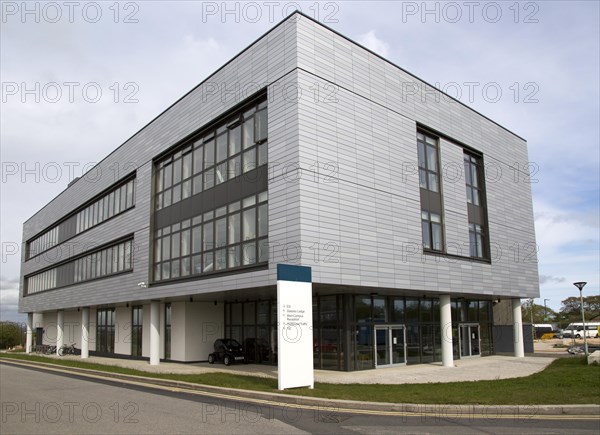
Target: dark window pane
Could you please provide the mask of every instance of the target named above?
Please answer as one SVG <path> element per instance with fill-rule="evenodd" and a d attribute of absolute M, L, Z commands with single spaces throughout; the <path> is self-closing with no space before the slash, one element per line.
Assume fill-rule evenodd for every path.
<path fill-rule="evenodd" d="M 163 185 L 165 189 L 171 187 L 172 183 L 172 165 L 170 164 L 166 166 L 165 165 L 163 172 L 164 177 L 163 181 Z"/>
<path fill-rule="evenodd" d="M 356 296 L 355 301 L 355 314 L 357 323 L 370 322 L 371 320 L 371 298 L 367 296 Z"/>
<path fill-rule="evenodd" d="M 203 242 L 205 252 L 207 250 L 214 249 L 215 245 L 214 246 L 213 233 L 213 222 L 210 222 L 203 225 Z"/>
<path fill-rule="evenodd" d="M 221 218 L 216 220 L 215 227 L 215 247 L 224 247 L 227 243 L 227 233 L 226 218 Z"/>
<path fill-rule="evenodd" d="M 228 244 L 240 243 L 240 213 L 234 213 L 228 217 L 228 227 L 227 231 L 228 235 Z"/>
<path fill-rule="evenodd" d="M 429 222 L 423 220 L 422 224 L 422 228 L 423 246 L 426 248 L 431 249 L 432 245 L 431 244 L 431 237 L 430 233 Z"/>
<path fill-rule="evenodd" d="M 202 181 L 203 177 L 201 173 L 200 175 L 196 175 L 193 179 L 193 193 L 194 195 L 201 192 L 202 190 Z"/>
<path fill-rule="evenodd" d="M 173 184 L 179 183 L 181 181 L 182 169 L 182 161 L 180 157 L 179 159 L 175 160 L 173 164 Z"/>
<path fill-rule="evenodd" d="M 243 216 L 242 220 L 243 226 L 242 238 L 245 242 L 247 240 L 256 238 L 256 208 L 251 208 L 243 211 Z"/>
<path fill-rule="evenodd" d="M 373 322 L 386 322 L 387 318 L 386 299 L 383 297 L 373 297 Z"/>
<path fill-rule="evenodd" d="M 189 153 L 183 156 L 182 165 L 182 179 L 186 179 L 192 176 L 192 153 Z"/>
<path fill-rule="evenodd" d="M 418 322 L 419 317 L 418 316 L 419 301 L 417 299 L 413 299 L 407 298 L 406 301 L 406 322 Z"/>
<path fill-rule="evenodd" d="M 227 266 L 227 250 L 223 248 L 224 249 L 218 249 L 215 253 L 215 270 L 222 270 L 226 268 Z"/>
<path fill-rule="evenodd" d="M 242 167 L 243 173 L 247 172 L 256 168 L 256 148 L 253 148 L 243 153 Z"/>
<path fill-rule="evenodd" d="M 216 142 L 217 146 L 216 161 L 217 163 L 222 161 L 226 159 L 227 157 L 228 135 L 229 134 L 225 133 L 217 137 L 217 141 Z"/>
<path fill-rule="evenodd" d="M 204 156 L 204 165 L 205 169 L 209 167 L 214 165 L 215 161 L 214 152 L 214 147 L 215 145 L 214 140 L 211 140 L 204 144 L 205 153 Z"/>
<path fill-rule="evenodd" d="M 267 138 L 267 109 L 259 111 L 255 115 L 255 138 L 257 142 L 259 142 Z"/>
<path fill-rule="evenodd" d="M 442 250 L 442 234 L 441 225 L 436 223 L 432 223 L 431 225 L 432 233 L 432 249 L 438 250 Z"/>
<path fill-rule="evenodd" d="M 203 273 L 204 272 L 209 272 L 213 270 L 214 269 L 213 252 L 208 252 L 203 255 L 204 259 Z"/>
<path fill-rule="evenodd" d="M 212 168 L 204 172 L 204 189 L 207 190 L 213 187 L 214 185 L 214 168 Z"/>
<path fill-rule="evenodd" d="M 432 301 L 430 300 L 422 300 L 420 303 L 420 317 L 422 322 L 429 322 L 433 320 L 432 315 Z"/>
<path fill-rule="evenodd" d="M 242 249 L 242 260 L 244 265 L 248 265 L 256 263 L 257 258 L 256 253 L 256 244 L 255 242 L 251 242 L 249 243 L 244 243 Z"/>
<path fill-rule="evenodd" d="M 268 208 L 267 204 L 263 204 L 258 207 L 258 224 L 259 228 L 258 231 L 258 235 L 259 237 L 266 236 L 268 232 L 268 216 L 267 214 Z"/>
<path fill-rule="evenodd" d="M 405 308 L 404 307 L 404 299 L 402 298 L 397 298 L 393 300 L 392 315 L 392 321 L 395 322 L 400 323 L 404 323 L 404 312 Z"/>
<path fill-rule="evenodd" d="M 329 322 L 335 323 L 338 319 L 337 300 L 337 296 L 325 296 L 319 298 L 320 308 L 320 320 L 322 323 Z"/>
<path fill-rule="evenodd" d="M 230 268 L 239 267 L 240 265 L 240 245 L 236 245 L 232 246 L 227 247 L 227 267 Z"/>
<path fill-rule="evenodd" d="M 181 276 L 188 276 L 190 273 L 190 261 L 189 257 L 188 257 L 181 259 Z"/>
<path fill-rule="evenodd" d="M 197 253 L 201 251 L 201 240 L 202 230 L 201 232 L 202 227 L 201 226 L 197 226 L 193 228 L 192 233 L 192 251 L 193 253 Z"/>
<path fill-rule="evenodd" d="M 267 156 L 268 151 L 267 142 L 260 144 L 257 149 L 258 151 L 258 161 L 257 165 L 260 166 L 267 163 L 268 161 L 268 154 Z"/>
<path fill-rule="evenodd" d="M 426 168 L 425 150 L 425 146 L 422 142 L 418 142 L 417 146 L 418 150 L 418 164 L 420 168 Z"/>
<path fill-rule="evenodd" d="M 176 258 L 180 256 L 180 233 L 175 233 L 171 235 L 172 246 L 171 255 L 172 258 Z"/>
<path fill-rule="evenodd" d="M 185 199 L 191 196 L 192 192 L 192 184 L 191 186 L 192 181 L 190 180 L 188 180 L 183 183 L 182 184 L 182 189 L 181 193 L 182 199 Z"/>
<path fill-rule="evenodd" d="M 199 148 L 194 149 L 193 154 L 193 174 L 197 174 L 203 170 L 203 157 L 204 149 L 201 145 Z"/>
<path fill-rule="evenodd" d="M 251 147 L 255 143 L 254 136 L 254 119 L 250 118 L 244 122 L 243 127 L 243 148 L 245 149 Z"/>
<path fill-rule="evenodd" d="M 198 274 L 202 273 L 203 266 L 202 265 L 202 256 L 200 255 L 196 255 L 192 257 L 192 273 L 194 274 Z"/>
<path fill-rule="evenodd" d="M 215 169 L 216 183 L 216 185 L 220 184 L 226 181 L 227 181 L 228 172 L 228 162 L 226 161 L 217 166 Z"/>
<path fill-rule="evenodd" d="M 171 277 L 174 278 L 178 278 L 180 275 L 180 262 L 179 260 L 175 260 L 171 262 Z"/>
<path fill-rule="evenodd" d="M 231 156 L 240 152 L 241 148 L 241 128 L 239 125 L 229 131 L 229 155 Z"/>
<path fill-rule="evenodd" d="M 427 168 L 431 171 L 437 172 L 437 155 L 436 148 L 431 146 L 427 146 Z"/>

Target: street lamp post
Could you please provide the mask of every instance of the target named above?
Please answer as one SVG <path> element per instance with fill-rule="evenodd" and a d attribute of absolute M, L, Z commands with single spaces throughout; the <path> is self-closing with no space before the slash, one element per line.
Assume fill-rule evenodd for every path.
<path fill-rule="evenodd" d="M 584 309 L 582 291 L 587 282 L 576 282 L 572 284 L 574 285 L 579 289 L 580 293 L 580 300 L 582 320 L 583 327 L 584 347 L 584 351 L 586 359 L 587 360 L 588 355 L 587 338 L 587 334 L 585 322 Z"/>
<path fill-rule="evenodd" d="M 551 299 L 544 299 L 544 320 L 547 321 L 547 307 L 546 302 L 550 300 Z"/>
<path fill-rule="evenodd" d="M 530 317 L 532 336 L 532 343 L 535 343 L 535 339 L 536 337 L 535 333 L 534 320 L 533 312 L 534 308 L 534 300 L 532 297 L 530 300 Z"/>

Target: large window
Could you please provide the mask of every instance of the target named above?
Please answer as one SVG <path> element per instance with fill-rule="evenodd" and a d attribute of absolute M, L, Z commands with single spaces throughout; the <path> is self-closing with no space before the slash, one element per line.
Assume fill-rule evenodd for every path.
<path fill-rule="evenodd" d="M 419 132 L 417 134 L 418 155 L 419 175 L 419 183 L 421 188 L 436 192 L 440 192 L 439 185 L 438 152 L 437 139 L 429 135 Z"/>
<path fill-rule="evenodd" d="M 469 223 L 469 237 L 470 241 L 469 245 L 471 257 L 482 258 L 484 257 L 484 236 L 482 227 L 479 224 Z"/>
<path fill-rule="evenodd" d="M 469 255 L 473 258 L 488 258 L 488 247 L 486 231 L 486 224 L 484 188 L 482 166 L 482 158 L 465 151 L 464 156 L 465 183 L 469 224 Z"/>
<path fill-rule="evenodd" d="M 58 244 L 59 227 L 57 226 L 53 228 L 34 239 L 29 242 L 28 245 L 27 258 L 33 257 L 53 247 Z"/>
<path fill-rule="evenodd" d="M 159 281 L 187 277 L 256 265 L 268 262 L 268 195 L 265 191 L 183 221 L 156 230 L 154 240 L 154 280 Z"/>
<path fill-rule="evenodd" d="M 421 221 L 422 219 L 422 232 L 423 248 L 439 251 L 443 250 L 442 223 L 441 216 L 435 213 L 426 211 L 422 211 Z"/>
<path fill-rule="evenodd" d="M 55 288 L 57 287 L 57 268 L 53 268 L 37 274 L 30 276 L 25 279 L 26 283 L 26 294 L 28 295 Z"/>
<path fill-rule="evenodd" d="M 109 275 L 132 270 L 132 240 L 128 240 L 118 244 L 90 254 L 75 260 L 74 282 L 81 282 L 103 277 Z"/>
<path fill-rule="evenodd" d="M 114 354 L 115 328 L 115 311 L 113 307 L 108 309 L 97 309 L 96 336 L 96 352 L 106 354 Z"/>
<path fill-rule="evenodd" d="M 420 194 L 421 209 L 422 233 L 422 244 L 424 249 L 439 251 L 444 251 L 443 234 L 441 185 L 439 167 L 439 139 L 424 131 L 417 131 L 417 138 Z"/>
<path fill-rule="evenodd" d="M 133 269 L 133 239 L 128 239 L 83 255 L 78 258 L 64 262 L 55 267 L 25 277 L 25 296 L 56 288 L 109 276 L 120 273 L 129 272 Z"/>
<path fill-rule="evenodd" d="M 480 181 L 479 183 L 481 169 L 480 168 L 479 159 L 472 155 L 464 153 L 465 182 L 466 186 L 467 202 L 476 206 L 480 206 Z"/>
<path fill-rule="evenodd" d="M 79 233 L 99 224 L 112 217 L 133 207 L 134 203 L 134 198 L 135 180 L 133 179 L 121 186 L 116 188 L 77 213 L 76 218 L 76 233 Z"/>
<path fill-rule="evenodd" d="M 157 211 L 177 203 L 191 196 L 207 190 L 267 163 L 267 101 L 261 101 L 233 115 L 226 121 L 207 131 L 193 142 L 157 163 L 155 205 Z"/>
<path fill-rule="evenodd" d="M 109 219 L 132 208 L 135 203 L 135 178 L 129 178 L 128 182 L 119 181 L 116 187 L 112 188 L 97 199 L 75 211 L 60 222 L 48 230 L 27 242 L 26 247 L 26 259 L 28 260 L 75 236 L 80 233 L 100 224 Z"/>
<path fill-rule="evenodd" d="M 142 357 L 142 339 L 143 317 L 143 306 L 132 306 L 131 345 L 131 356 Z"/>

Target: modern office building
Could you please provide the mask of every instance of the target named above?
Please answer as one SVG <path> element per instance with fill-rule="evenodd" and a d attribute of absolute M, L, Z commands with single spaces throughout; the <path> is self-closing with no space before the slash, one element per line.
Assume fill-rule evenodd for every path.
<path fill-rule="evenodd" d="M 525 140 L 381 57 L 306 16 L 294 12 L 149 123 L 24 223 L 19 311 L 28 312 L 29 344 L 76 344 L 84 358 L 91 354 L 185 362 L 206 361 L 216 338 L 234 338 L 243 344 L 250 362 L 273 364 L 277 362 L 276 265 L 292 264 L 312 267 L 314 368 L 350 370 L 438 361 L 451 366 L 453 359 L 489 355 L 505 350 L 523 356 L 520 299 L 539 296 L 531 190 L 526 178 L 528 155 Z"/>

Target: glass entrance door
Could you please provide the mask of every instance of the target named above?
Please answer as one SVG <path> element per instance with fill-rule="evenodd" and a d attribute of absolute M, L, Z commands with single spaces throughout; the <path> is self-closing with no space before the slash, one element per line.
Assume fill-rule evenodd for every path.
<path fill-rule="evenodd" d="M 406 348 L 405 331 L 404 327 L 390 327 L 391 343 L 391 364 L 406 364 Z"/>
<path fill-rule="evenodd" d="M 402 364 L 406 364 L 406 346 L 405 329 L 403 325 L 379 325 L 374 327 L 375 345 L 375 368 Z"/>
<path fill-rule="evenodd" d="M 460 324 L 459 327 L 460 356 L 463 357 L 480 356 L 480 328 L 479 324 Z"/>
<path fill-rule="evenodd" d="M 390 365 L 389 333 L 388 328 L 375 327 L 376 347 L 376 366 Z"/>

